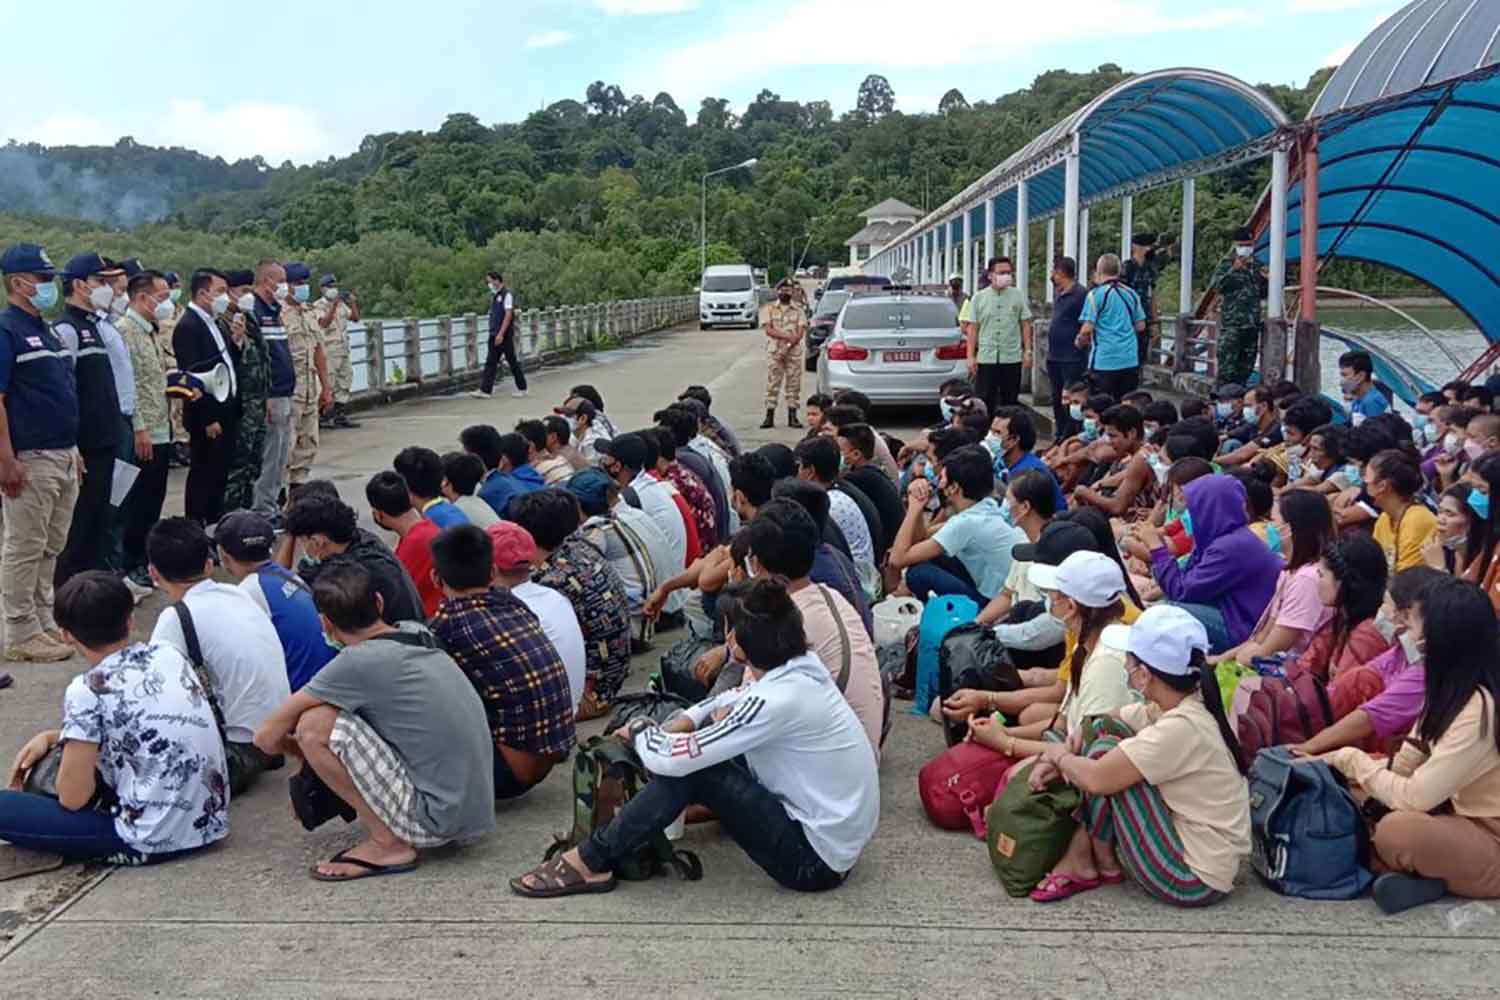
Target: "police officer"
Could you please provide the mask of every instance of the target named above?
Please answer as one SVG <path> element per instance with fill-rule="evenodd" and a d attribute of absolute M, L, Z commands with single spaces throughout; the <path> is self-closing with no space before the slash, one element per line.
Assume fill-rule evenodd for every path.
<path fill-rule="evenodd" d="M 1159 331 L 1159 319 L 1157 303 L 1154 293 L 1161 271 L 1171 259 L 1170 251 L 1158 248 L 1158 237 L 1156 233 L 1143 232 L 1134 234 L 1131 239 L 1130 258 L 1124 262 L 1122 270 L 1122 281 L 1137 293 L 1147 317 L 1147 328 L 1139 336 L 1140 355 L 1143 365 L 1149 361 L 1148 350 L 1149 339 L 1153 332 Z"/>
<path fill-rule="evenodd" d="M 353 428 L 360 425 L 348 416 L 347 408 L 352 388 L 353 371 L 351 362 L 348 323 L 359 319 L 357 300 L 352 292 L 345 292 L 341 295 L 335 274 L 324 274 L 320 281 L 321 294 L 314 308 L 317 324 L 322 333 L 327 365 L 332 382 L 333 406 L 319 424 L 324 428 Z"/>
<path fill-rule="evenodd" d="M 102 329 L 115 298 L 114 279 L 123 273 L 118 266 L 96 253 L 82 253 L 70 259 L 60 274 L 66 297 L 63 314 L 51 327 L 72 358 L 79 410 L 78 447 L 85 469 L 64 548 L 57 561 L 54 583 L 58 586 L 80 571 L 106 568 L 109 553 L 112 516 L 110 497 L 114 463 L 126 424 L 122 414 L 111 357 Z M 131 397 L 135 393 L 132 374 Z"/>
<path fill-rule="evenodd" d="M 262 259 L 257 264 L 254 275 L 255 283 L 250 296 L 241 296 L 237 306 L 255 320 L 266 346 L 270 365 L 268 397 L 265 410 L 267 421 L 263 444 L 260 473 L 254 486 L 253 510 L 269 515 L 276 514 L 284 488 L 294 433 L 294 398 L 298 380 L 282 316 L 282 304 L 291 294 L 284 267 L 275 259 Z"/>
<path fill-rule="evenodd" d="M 264 445 L 268 424 L 268 403 L 271 379 L 269 351 L 253 315 L 242 308 L 246 298 L 254 284 L 254 273 L 249 270 L 232 270 L 226 272 L 230 302 L 228 309 L 215 319 L 221 334 L 228 342 L 241 398 L 241 417 L 227 483 L 224 508 L 226 512 L 253 508 L 255 485 L 260 475 Z"/>
<path fill-rule="evenodd" d="M 292 358 L 296 381 L 293 403 L 293 425 L 294 433 L 288 470 L 288 486 L 298 486 L 309 478 L 319 445 L 319 415 L 331 408 L 333 401 L 332 390 L 323 343 L 323 335 L 311 307 L 310 268 L 303 262 L 288 262 L 284 266 L 290 293 L 281 304 L 281 318 Z"/>
<path fill-rule="evenodd" d="M 1217 338 L 1217 362 L 1216 385 L 1247 383 L 1255 368 L 1262 328 L 1261 306 L 1269 287 L 1263 270 L 1257 266 L 1254 257 L 1254 237 L 1249 227 L 1241 227 L 1235 234 L 1232 255 L 1218 265 L 1208 283 L 1209 289 L 1219 294 L 1221 301 Z"/>
<path fill-rule="evenodd" d="M 778 392 L 783 392 L 788 410 L 788 428 L 802 428 L 798 415 L 804 346 L 807 323 L 806 312 L 793 303 L 794 281 L 786 277 L 777 285 L 778 301 L 770 307 L 764 329 L 767 341 L 766 415 L 761 429 L 774 428 L 774 416 Z"/>
<path fill-rule="evenodd" d="M 969 300 L 969 296 L 963 291 L 963 275 L 955 273 L 950 276 L 948 283 L 948 296 L 953 303 L 956 310 L 962 310 L 965 303 Z"/>
<path fill-rule="evenodd" d="M 40 314 L 57 304 L 56 268 L 40 245 L 20 242 L 0 253 L 0 276 L 10 305 L 0 315 L 0 489 L 4 496 L 3 540 L 0 544 L 0 609 L 5 616 L 6 659 L 39 662 L 62 661 L 73 655 L 53 620 L 53 581 L 57 559 L 65 544 L 79 488 L 78 428 L 79 405 L 72 361 L 65 347 Z"/>

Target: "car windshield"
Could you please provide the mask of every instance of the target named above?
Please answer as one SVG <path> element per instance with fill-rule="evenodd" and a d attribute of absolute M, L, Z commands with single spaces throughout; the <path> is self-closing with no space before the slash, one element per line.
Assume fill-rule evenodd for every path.
<path fill-rule="evenodd" d="M 815 315 L 820 317 L 836 315 L 850 296 L 847 292 L 836 291 L 825 293 L 819 300 Z"/>
<path fill-rule="evenodd" d="M 749 275 L 710 275 L 703 278 L 702 287 L 703 291 L 716 292 L 748 291 L 752 288 Z"/>
<path fill-rule="evenodd" d="M 956 326 L 956 312 L 951 303 L 946 301 L 917 301 L 897 300 L 850 304 L 843 312 L 842 323 L 845 330 L 877 330 L 897 328 L 930 329 Z"/>

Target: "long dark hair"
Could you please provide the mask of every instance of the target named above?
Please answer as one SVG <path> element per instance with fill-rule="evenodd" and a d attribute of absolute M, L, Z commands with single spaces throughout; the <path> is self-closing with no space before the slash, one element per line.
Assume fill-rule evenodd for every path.
<path fill-rule="evenodd" d="M 1493 500 L 1500 501 L 1500 453 L 1492 453 L 1482 455 L 1472 463 L 1469 470 L 1484 480 L 1489 487 L 1489 494 Z M 1500 542 L 1500 502 L 1492 502 L 1483 552 L 1483 562 L 1478 571 L 1480 576 L 1487 572 L 1493 559 L 1497 542 Z"/>
<path fill-rule="evenodd" d="M 1099 546 L 1099 551 L 1108 556 L 1120 567 L 1126 591 L 1135 607 L 1139 609 L 1144 608 L 1144 604 L 1132 583 L 1129 571 L 1124 564 L 1108 518 L 1103 512 L 1095 508 L 1083 506 L 1073 508 L 1056 516 L 1054 520 L 1071 521 L 1087 528 L 1094 536 Z"/>
<path fill-rule="evenodd" d="M 1188 695 L 1196 689 L 1200 694 L 1207 709 L 1216 721 L 1222 739 L 1240 773 L 1244 774 L 1249 769 L 1244 752 L 1228 720 L 1222 701 L 1220 687 L 1214 667 L 1208 664 L 1205 654 L 1201 650 L 1193 649 L 1189 665 L 1197 672 L 1183 675 L 1165 673 L 1156 669 L 1144 661 L 1140 661 L 1150 673 L 1175 691 Z"/>
<path fill-rule="evenodd" d="M 1338 659 L 1354 629 L 1362 622 L 1374 617 L 1384 599 L 1388 569 L 1384 551 L 1371 537 L 1356 533 L 1330 545 L 1324 550 L 1323 559 L 1339 583 L 1338 602 L 1333 622 L 1334 643 L 1330 652 L 1330 665 Z"/>
<path fill-rule="evenodd" d="M 1070 598 L 1079 610 L 1081 622 L 1078 637 L 1070 664 L 1070 689 L 1076 694 L 1079 689 L 1084 665 L 1105 626 L 1120 620 L 1124 614 L 1123 603 L 1117 599 L 1110 604 L 1102 607 L 1089 607 Z"/>
<path fill-rule="evenodd" d="M 1483 691 L 1489 698 L 1489 714 L 1482 719 L 1481 736 L 1488 736 L 1500 747 L 1500 638 L 1500 628 L 1492 604 L 1483 590 L 1471 583 L 1450 578 L 1434 586 L 1421 600 L 1425 648 L 1426 694 L 1418 731 L 1430 748 L 1438 742 L 1477 691 Z"/>
<path fill-rule="evenodd" d="M 1475 567 L 1474 577 L 1482 579 L 1487 568 L 1496 540 L 1488 521 L 1480 519 L 1468 504 L 1469 497 L 1476 489 L 1469 484 L 1461 482 L 1451 486 L 1442 493 L 1440 499 L 1451 498 L 1463 508 L 1469 520 L 1469 527 L 1464 544 L 1464 554 L 1467 560 L 1465 565 L 1457 565 L 1454 552 L 1445 549 L 1444 556 L 1448 571 L 1453 573 L 1466 572 L 1470 566 Z"/>
<path fill-rule="evenodd" d="M 1283 518 L 1292 534 L 1287 570 L 1294 571 L 1321 558 L 1324 551 L 1337 537 L 1337 530 L 1330 504 L 1324 495 L 1307 489 L 1288 489 L 1281 494 L 1278 501 Z"/>

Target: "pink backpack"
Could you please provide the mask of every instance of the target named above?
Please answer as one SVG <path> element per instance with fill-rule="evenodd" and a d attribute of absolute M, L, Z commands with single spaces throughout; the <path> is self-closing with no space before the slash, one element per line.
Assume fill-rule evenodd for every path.
<path fill-rule="evenodd" d="M 998 795 L 1015 761 L 993 750 L 975 743 L 964 741 L 950 747 L 921 768 L 918 777 L 918 789 L 924 810 L 933 824 L 947 830 L 970 830 L 982 841 L 987 834 L 984 811 Z"/>
<path fill-rule="evenodd" d="M 1229 721 L 1247 760 L 1252 760 L 1260 750 L 1275 746 L 1301 743 L 1334 723 L 1335 717 L 1325 686 L 1316 676 L 1294 664 L 1286 664 L 1283 676 L 1267 675 L 1245 678 L 1236 689 L 1229 715 Z"/>

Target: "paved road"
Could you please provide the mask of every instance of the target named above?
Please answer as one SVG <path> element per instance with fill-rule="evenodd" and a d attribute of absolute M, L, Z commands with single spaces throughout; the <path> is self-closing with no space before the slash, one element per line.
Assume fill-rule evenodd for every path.
<path fill-rule="evenodd" d="M 0 885 L 0 932 L 13 935 L 0 961 L 0 995 L 7 997 L 530 997 L 1004 996 L 1008 997 L 1161 996 L 1471 997 L 1495 995 L 1500 919 L 1453 934 L 1444 921 L 1451 902 L 1395 918 L 1382 918 L 1368 901 L 1317 904 L 1278 898 L 1250 880 L 1225 903 L 1206 912 L 1173 911 L 1124 886 L 1046 907 L 1002 895 L 981 844 L 966 835 L 938 833 L 925 824 L 914 790 L 916 769 L 942 747 L 937 727 L 905 713 L 902 702 L 882 767 L 882 826 L 845 888 L 813 898 L 779 890 L 711 826 L 690 829 L 684 845 L 700 852 L 707 874 L 698 884 L 663 878 L 600 897 L 538 902 L 514 898 L 505 881 L 530 866 L 570 818 L 568 770 L 563 769 L 519 802 L 503 804 L 497 833 L 473 848 L 429 857 L 412 875 L 339 886 L 310 881 L 306 867 L 357 840 L 346 826 L 306 834 L 291 820 L 280 780 L 266 781 L 233 806 L 233 834 L 224 845 L 195 858 L 153 869 L 94 872 L 77 867 Z M 793 434 L 758 431 L 763 377 L 759 333 L 692 329 L 656 336 L 535 378 L 532 401 L 449 398 L 404 404 L 366 415 L 363 429 L 328 435 L 318 469 L 362 507 L 362 481 L 409 442 L 452 448 L 460 427 L 486 418 L 503 427 L 549 406 L 577 381 L 598 384 L 617 425 L 634 428 L 690 381 L 712 386 L 718 412 L 752 445 Z M 18 686 L 0 695 L 0 759 L 7 759 L 32 731 L 52 724 L 73 664 L 11 666 Z M 137 625 L 146 630 L 159 607 L 157 597 L 144 604 Z M 634 665 L 633 681 L 642 683 L 652 664 L 645 656 Z"/>

